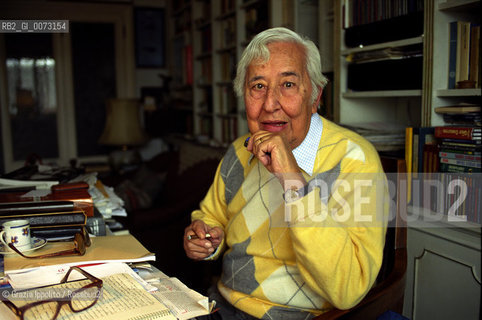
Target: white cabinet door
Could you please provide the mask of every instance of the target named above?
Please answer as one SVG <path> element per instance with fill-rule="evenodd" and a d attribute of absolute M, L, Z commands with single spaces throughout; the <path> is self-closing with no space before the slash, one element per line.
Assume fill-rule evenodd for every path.
<path fill-rule="evenodd" d="M 408 255 L 407 278 L 404 308 L 404 315 L 412 320 L 421 319 L 480 319 L 481 279 L 481 247 L 480 230 L 466 230 L 458 228 L 434 226 L 433 228 L 408 228 Z"/>

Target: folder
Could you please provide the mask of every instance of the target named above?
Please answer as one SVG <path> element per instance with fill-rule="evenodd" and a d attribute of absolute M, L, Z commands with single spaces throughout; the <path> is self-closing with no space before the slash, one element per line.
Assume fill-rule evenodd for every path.
<path fill-rule="evenodd" d="M 57 265 L 79 265 L 95 263 L 102 263 L 114 261 L 117 262 L 136 262 L 155 261 L 155 254 L 150 252 L 132 235 L 123 235 L 121 236 L 111 236 L 95 237 L 91 238 L 92 243 L 83 256 L 64 256 L 41 259 L 27 259 L 13 254 L 5 256 L 4 265 L 5 274 L 7 275 L 12 272 L 22 272 L 44 266 Z M 73 247 L 73 242 L 49 242 L 44 247 L 29 254 L 38 255 L 67 250 Z"/>

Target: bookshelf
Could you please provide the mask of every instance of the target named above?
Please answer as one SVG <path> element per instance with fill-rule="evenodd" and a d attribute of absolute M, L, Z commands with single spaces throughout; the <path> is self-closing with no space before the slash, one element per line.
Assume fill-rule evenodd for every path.
<path fill-rule="evenodd" d="M 193 12 L 192 0 L 177 0 L 170 3 L 168 31 L 169 29 L 169 39 L 171 44 L 169 55 L 169 70 L 172 78 L 170 81 L 170 97 L 167 115 L 172 119 L 173 124 L 169 125 L 169 132 L 190 135 L 194 134 L 193 105 L 193 70 L 192 66 L 193 58 L 193 34 L 192 36 L 193 25 L 191 16 Z"/>
<path fill-rule="evenodd" d="M 235 67 L 241 52 L 241 43 L 245 37 L 244 26 L 245 19 L 244 14 L 245 8 L 251 8 L 265 1 L 217 0 L 171 0 L 169 6 L 171 14 L 171 31 L 172 36 L 171 54 L 173 82 L 180 83 L 181 87 L 189 88 L 192 98 L 191 102 L 186 99 L 186 112 L 185 117 L 192 120 L 192 132 L 181 132 L 188 138 L 197 138 L 198 142 L 211 144 L 217 146 L 225 146 L 240 134 L 247 132 L 247 126 L 244 120 L 242 104 L 234 95 L 231 83 L 234 77 Z M 186 81 L 186 76 L 182 76 L 189 64 L 183 57 L 181 46 L 192 46 L 192 82 Z M 184 29 L 177 25 L 185 25 Z M 182 93 L 187 96 L 186 92 Z"/>
<path fill-rule="evenodd" d="M 434 2 L 432 9 L 428 14 L 430 19 L 433 23 L 432 32 L 433 36 L 431 45 L 433 56 L 432 65 L 427 66 L 432 70 L 432 81 L 431 86 L 427 88 L 427 95 L 431 95 L 431 99 L 428 99 L 427 113 L 430 120 L 429 125 L 434 126 L 445 124 L 441 115 L 434 112 L 436 107 L 455 105 L 459 103 L 480 103 L 481 90 L 479 82 L 478 88 L 462 89 L 448 89 L 449 67 L 449 43 L 450 39 L 449 28 L 449 24 L 454 21 L 464 21 L 478 23 L 480 24 L 481 19 L 479 14 L 481 7 L 480 1 L 474 0 L 453 0 L 443 1 L 439 0 Z M 446 66 L 442 68 L 436 66 Z"/>
<path fill-rule="evenodd" d="M 345 124 L 356 123 L 362 121 L 375 121 L 393 123 L 401 126 L 410 125 L 420 126 L 421 122 L 421 114 L 422 88 L 378 90 L 375 85 L 373 90 L 356 91 L 349 88 L 348 83 L 350 62 L 349 58 L 357 54 L 367 53 L 388 48 L 404 48 L 417 45 L 421 47 L 424 40 L 421 34 L 400 39 L 351 47 L 345 44 L 345 27 L 352 18 L 348 17 L 342 2 L 335 2 L 334 33 L 334 71 L 335 75 L 334 92 L 335 121 Z M 390 81 L 390 76 L 398 76 L 384 72 L 380 72 L 380 76 L 377 81 Z M 419 70 L 418 74 L 413 76 L 421 79 L 423 70 Z"/>
<path fill-rule="evenodd" d="M 407 3 L 416 7 L 423 4 L 423 10 L 413 22 L 414 26 L 423 23 L 419 29 L 410 30 L 411 23 L 403 23 L 407 28 L 396 28 L 392 30 L 396 37 L 379 41 L 368 40 L 360 45 L 347 45 L 345 39 L 355 41 L 353 36 L 355 29 L 361 36 L 367 30 L 365 26 L 349 30 L 359 20 L 375 20 L 366 5 L 361 17 L 354 18 L 350 13 L 361 9 L 352 7 L 359 1 L 349 0 L 334 3 L 334 104 L 336 121 L 345 124 L 368 121 L 384 123 L 394 127 L 432 127 L 446 125 L 442 115 L 435 112 L 436 108 L 463 104 L 480 104 L 481 89 L 479 84 L 477 88 L 453 89 L 449 84 L 450 44 L 450 22 L 461 21 L 480 24 L 480 0 L 435 0 L 396 2 L 392 1 L 378 1 L 387 4 Z M 458 318 L 471 319 L 480 319 L 481 266 L 480 223 L 448 221 L 443 213 L 442 218 L 431 221 L 436 214 L 415 206 L 409 206 L 408 251 L 406 288 L 403 314 L 412 320 L 429 318 L 446 319 Z M 373 83 L 372 90 L 354 90 L 352 80 L 354 63 L 376 51 L 391 52 L 394 48 L 409 51 L 415 47 L 423 54 L 416 68 L 408 66 L 396 73 L 394 68 L 386 68 L 380 72 L 374 69 L 363 69 L 363 77 L 357 80 Z M 417 82 L 417 87 L 407 88 L 403 85 L 386 89 L 376 88 L 402 76 L 407 81 Z M 380 23 L 378 29 L 383 37 L 383 29 L 389 29 L 390 25 Z M 390 22 L 395 24 L 398 18 L 392 17 Z"/>
<path fill-rule="evenodd" d="M 368 118 L 372 121 L 384 121 L 409 126 L 431 126 L 444 125 L 442 116 L 434 112 L 436 107 L 453 105 L 461 102 L 470 103 L 475 103 L 480 99 L 481 93 L 480 87 L 467 89 L 448 89 L 449 68 L 449 24 L 453 21 L 467 21 L 481 24 L 479 14 L 480 2 L 476 0 L 437 0 L 424 2 L 423 19 L 423 34 L 395 40 L 354 47 L 348 47 L 344 41 L 347 23 L 350 19 L 343 4 L 353 11 L 349 4 L 355 1 L 335 2 L 335 47 L 334 60 L 335 78 L 340 79 L 335 84 L 335 93 L 334 100 L 336 121 L 343 123 L 349 123 Z M 373 90 L 359 91 L 351 90 L 347 85 L 349 76 L 348 69 L 350 63 L 346 60 L 355 54 L 390 48 L 405 48 L 419 44 L 423 53 L 423 63 L 421 67 L 413 76 L 422 82 L 421 88 L 406 90 L 393 89 L 389 90 Z M 385 72 L 383 82 L 400 75 Z M 422 1 L 408 1 L 419 5 Z"/>
<path fill-rule="evenodd" d="M 226 145 L 238 136 L 238 120 L 241 120 L 241 116 L 238 117 L 238 100 L 235 96 L 231 82 L 235 75 L 235 70 L 238 56 L 237 47 L 239 40 L 238 22 L 241 11 L 237 10 L 239 3 L 235 0 L 221 0 L 212 2 L 213 22 L 213 108 L 213 138 L 222 144 Z"/>
<path fill-rule="evenodd" d="M 244 49 L 255 34 L 269 27 L 284 26 L 301 32 L 305 30 L 315 30 L 314 34 L 309 35 L 315 43 L 319 42 L 317 33 L 323 31 L 325 35 L 331 29 L 320 27 L 317 20 L 318 14 L 325 17 L 323 25 L 332 25 L 333 12 L 320 14 L 323 7 L 332 7 L 333 0 L 311 1 L 276 0 L 170 0 L 168 8 L 169 16 L 170 51 L 171 93 L 176 97 L 178 114 L 190 124 L 183 126 L 191 129 L 187 131 L 180 127 L 177 132 L 189 138 L 195 138 L 201 143 L 208 143 L 214 146 L 226 146 L 237 137 L 248 132 L 243 101 L 235 97 L 232 85 L 236 65 Z M 324 40 L 325 53 L 332 47 L 331 42 Z M 192 52 L 192 62 L 187 61 L 186 52 Z M 310 11 L 310 19 L 306 19 L 306 11 Z M 192 65 L 191 72 L 186 66 Z M 332 64 L 329 56 L 328 65 Z M 188 76 L 192 71 L 192 79 Z M 324 5 L 318 7 L 318 2 Z"/>
<path fill-rule="evenodd" d="M 479 70 L 478 83 L 474 88 L 454 88 L 454 83 L 449 81 L 451 60 L 450 45 L 450 26 L 455 22 L 480 25 L 480 0 L 415 0 L 400 2 L 384 0 L 361 7 L 361 2 L 354 0 L 347 0 L 334 3 L 334 116 L 336 122 L 353 125 L 365 122 L 382 123 L 402 131 L 404 127 L 425 127 L 445 125 L 443 115 L 435 112 L 435 108 L 465 104 L 480 104 L 480 62 L 473 64 L 473 58 L 460 63 L 460 69 L 470 69 L 471 78 L 474 70 Z M 400 151 L 404 148 L 399 145 Z"/>

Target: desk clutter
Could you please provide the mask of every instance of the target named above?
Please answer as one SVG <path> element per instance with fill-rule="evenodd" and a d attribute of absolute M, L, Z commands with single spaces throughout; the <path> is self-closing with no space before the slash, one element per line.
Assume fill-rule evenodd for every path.
<path fill-rule="evenodd" d="M 124 201 L 116 195 L 113 188 L 106 186 L 98 179 L 96 172 L 85 173 L 71 168 L 60 168 L 41 165 L 31 165 L 11 172 L 0 177 L 0 223 L 10 219 L 25 217 L 31 218 L 32 233 L 37 236 L 49 239 L 59 239 L 71 237 L 83 226 L 87 227 L 90 233 L 97 235 L 106 235 L 106 222 L 120 229 L 124 228 L 115 221 L 115 216 L 126 217 L 127 213 L 124 207 Z"/>
<path fill-rule="evenodd" d="M 40 259 L 27 259 L 15 254 L 0 256 L 3 263 L 3 275 L 0 290 L 0 319 L 16 319 L 22 311 L 25 320 L 36 319 L 104 319 L 108 320 L 137 319 L 188 319 L 210 313 L 214 306 L 214 302 L 209 303 L 208 298 L 190 289 L 177 279 L 169 277 L 148 263 L 155 260 L 155 255 L 142 246 L 132 235 L 94 237 L 90 246 L 83 255 L 62 256 Z M 43 254 L 68 250 L 72 245 L 71 241 L 49 242 L 39 251 Z M 58 306 L 61 306 L 56 317 Z"/>
<path fill-rule="evenodd" d="M 7 232 L 0 233 L 0 285 L 0 319 L 70 319 L 74 320 L 81 319 L 187 319 L 211 313 L 214 304 L 208 298 L 189 288 L 176 278 L 170 278 L 151 265 L 156 256 L 147 249 L 132 235 L 106 235 L 109 231 L 105 221 L 115 221 L 115 216 L 127 216 L 121 200 L 110 187 L 104 186 L 94 173 L 86 173 L 63 179 L 15 179 L 12 175 L 0 177 L 0 224 Z"/>

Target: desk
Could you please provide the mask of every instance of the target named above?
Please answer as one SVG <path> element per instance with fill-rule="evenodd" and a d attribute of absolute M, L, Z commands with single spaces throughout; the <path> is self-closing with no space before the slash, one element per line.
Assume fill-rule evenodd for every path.
<path fill-rule="evenodd" d="M 109 275 L 104 278 L 105 301 L 97 304 L 101 306 L 112 303 L 109 299 L 115 298 L 116 308 L 98 309 L 91 310 L 92 317 L 86 315 L 91 314 L 85 311 L 83 319 L 120 319 L 131 310 L 135 310 L 136 319 L 143 319 L 142 315 L 150 315 L 145 319 L 186 319 L 208 313 L 213 308 L 209 304 L 207 298 L 191 290 L 175 278 L 170 278 L 157 269 L 144 263 L 135 265 L 137 272 L 152 286 L 159 289 L 151 295 L 125 272 L 119 272 L 120 276 Z M 124 236 L 110 236 L 93 238 L 92 244 L 84 256 L 57 257 L 39 260 L 34 260 L 11 256 L 6 257 L 6 272 L 12 280 L 12 284 L 25 283 L 25 277 L 41 280 L 45 278 L 54 278 L 54 282 L 50 279 L 39 285 L 51 285 L 60 281 L 70 265 L 79 265 L 88 272 L 100 278 L 117 265 L 128 266 L 118 261 L 148 261 L 153 259 L 154 255 L 149 252 L 131 235 Z M 42 253 L 58 250 L 64 243 L 54 243 Z M 120 312 L 121 314 L 116 313 L 111 317 L 107 315 L 105 310 Z M 54 273 L 57 278 L 44 275 L 41 272 Z M 138 299 L 144 294 L 141 302 L 133 304 L 134 298 Z M 5 309 L 2 314 L 0 308 L 0 318 L 4 320 Z M 100 264 L 96 263 L 108 261 L 111 263 Z M 130 297 L 133 293 L 136 297 Z M 19 270 L 18 274 L 15 270 Z"/>

